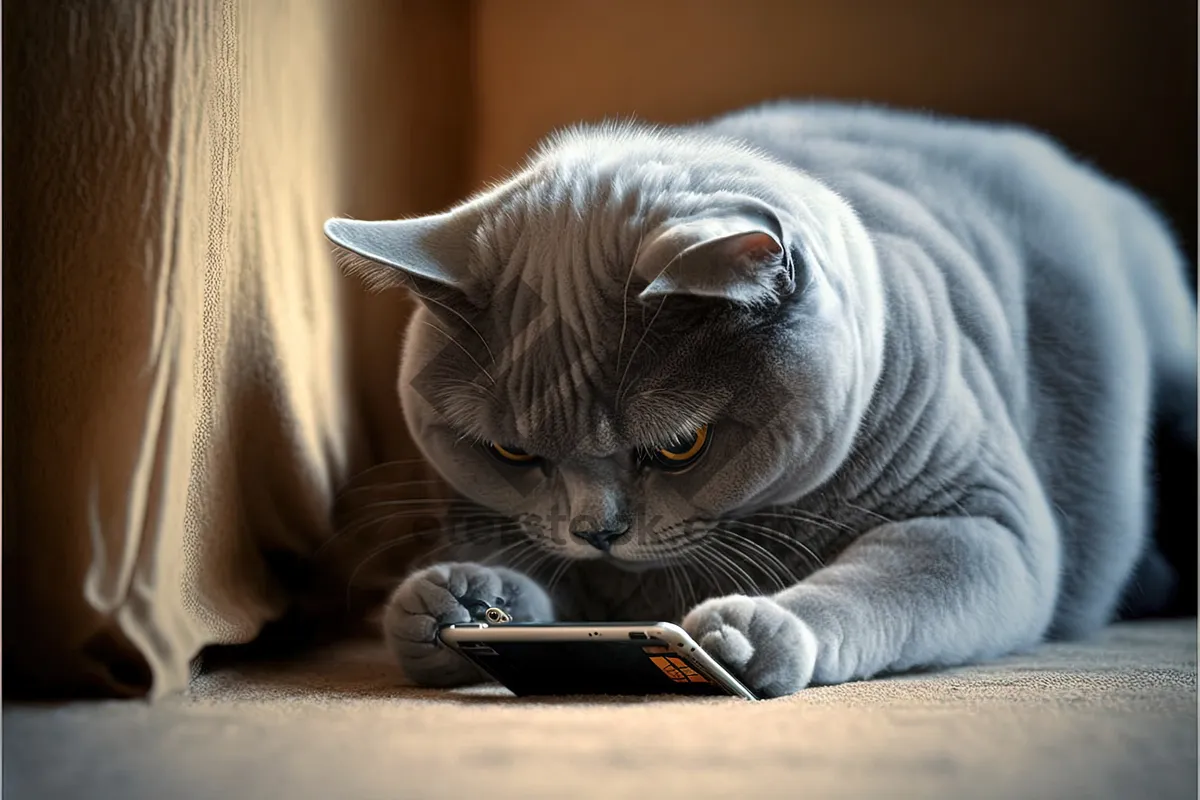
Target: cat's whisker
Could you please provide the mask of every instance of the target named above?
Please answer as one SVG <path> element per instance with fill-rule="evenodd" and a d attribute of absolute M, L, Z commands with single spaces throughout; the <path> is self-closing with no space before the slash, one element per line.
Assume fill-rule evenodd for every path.
<path fill-rule="evenodd" d="M 679 604 L 677 607 L 678 613 L 685 613 L 693 604 L 692 597 L 695 593 L 690 590 L 691 584 L 687 568 L 680 562 L 676 559 L 675 563 L 678 576 L 680 589 Z"/>
<path fill-rule="evenodd" d="M 479 525 L 462 529 L 457 526 L 444 525 L 440 527 L 417 531 L 412 531 L 390 539 L 377 547 L 374 551 L 369 552 L 363 563 L 369 560 L 382 551 L 421 538 L 427 537 L 446 540 L 443 544 L 439 544 L 434 550 L 441 549 L 447 544 L 452 545 L 460 544 L 476 533 L 486 531 L 490 525 Z"/>
<path fill-rule="evenodd" d="M 535 581 L 539 581 L 545 589 L 547 583 L 540 581 L 540 576 L 544 574 L 548 565 L 557 564 L 554 560 L 554 554 L 543 551 L 539 547 L 532 548 L 533 559 L 525 569 L 521 570 L 523 572 Z"/>
<path fill-rule="evenodd" d="M 793 553 L 812 560 L 820 567 L 824 567 L 824 563 L 817 553 L 802 541 L 793 538 L 775 529 L 740 520 L 725 520 L 723 524 L 735 525 L 756 531 L 770 540 L 790 549 Z"/>
<path fill-rule="evenodd" d="M 631 353 L 628 361 L 623 372 L 617 388 L 614 404 L 619 408 L 621 403 L 624 385 L 630 368 L 640 347 L 645 340 L 658 316 L 664 306 L 669 295 L 664 295 L 648 325 L 644 327 L 642 334 Z M 668 267 L 672 264 L 668 263 Z"/>
<path fill-rule="evenodd" d="M 694 585 L 692 581 L 688 564 L 682 560 L 678 560 L 681 565 L 680 572 L 686 584 L 687 591 L 688 595 L 684 606 L 681 613 L 685 613 L 697 604 L 698 598 Z"/>
<path fill-rule="evenodd" d="M 482 392 L 493 400 L 499 400 L 492 390 L 471 380 L 448 378 L 443 378 L 441 384 L 448 386 L 460 386 Z"/>
<path fill-rule="evenodd" d="M 736 574 L 728 569 L 724 557 L 709 548 L 713 541 L 707 540 L 698 544 L 694 551 L 698 556 L 703 558 L 712 568 L 729 580 L 736 592 L 743 594 L 749 593 L 746 587 L 742 585 Z"/>
<path fill-rule="evenodd" d="M 481 563 L 486 564 L 497 564 L 502 559 L 510 553 L 517 550 L 521 550 L 508 566 L 513 569 L 520 569 L 516 565 L 520 563 L 519 559 L 523 558 L 531 548 L 536 549 L 536 544 L 524 538 L 506 545 L 494 551 L 484 558 Z M 509 529 L 514 532 L 520 530 L 519 525 Z"/>
<path fill-rule="evenodd" d="M 444 512 L 448 508 L 466 508 L 463 505 L 431 498 L 409 498 L 407 499 L 385 500 L 364 504 L 355 508 L 356 512 L 374 508 L 397 507 L 410 507 L 426 505 L 431 509 Z"/>
<path fill-rule="evenodd" d="M 531 571 L 525 562 L 529 562 L 536 563 L 540 554 L 536 545 L 531 542 L 525 542 L 525 547 L 521 548 L 516 548 L 516 553 L 510 557 L 506 558 L 502 565 L 507 567 L 516 571 L 529 573 Z M 484 562 L 486 563 L 493 561 L 489 558 Z"/>
<path fill-rule="evenodd" d="M 514 570 L 521 571 L 532 576 L 554 558 L 555 554 L 536 541 L 531 540 L 527 542 L 527 546 L 509 566 Z"/>
<path fill-rule="evenodd" d="M 857 532 L 853 526 L 813 512 L 796 508 L 788 508 L 781 510 L 756 512 L 750 516 L 763 516 L 807 522 L 825 528 L 841 530 L 853 533 Z"/>
<path fill-rule="evenodd" d="M 711 542 L 714 548 L 720 548 L 721 553 L 714 549 L 714 555 L 718 555 L 740 576 L 745 579 L 748 585 L 754 588 L 754 594 L 760 593 L 758 583 L 746 570 L 742 565 L 737 563 L 734 557 L 745 558 L 744 553 L 718 537 L 714 537 Z"/>
<path fill-rule="evenodd" d="M 693 572 L 700 573 L 697 577 L 703 577 L 706 582 L 713 583 L 712 575 L 707 569 L 696 557 L 696 548 L 685 542 L 654 556 L 667 564 L 678 564 L 689 586 L 690 598 L 689 608 L 699 602 L 700 594 L 696 592 L 692 579 Z M 686 535 L 684 531 L 677 539 Z"/>
<path fill-rule="evenodd" d="M 350 480 L 353 480 L 378 470 L 390 467 L 405 466 L 420 463 L 427 461 L 422 457 L 418 456 L 410 458 L 391 460 L 375 464 L 353 475 Z"/>
<path fill-rule="evenodd" d="M 479 506 L 456 503 L 444 503 L 440 500 L 412 499 L 388 500 L 376 501 L 372 503 L 359 505 L 344 513 L 348 514 L 360 514 L 365 511 L 376 508 L 397 508 L 407 513 L 439 512 L 443 514 L 455 514 L 461 519 L 467 515 L 481 517 L 485 516 L 498 517 L 502 516 L 489 511 L 481 510 Z"/>
<path fill-rule="evenodd" d="M 964 516 L 969 517 L 974 516 L 966 510 L 954 495 L 950 495 L 949 500 Z M 949 491 L 951 489 L 956 489 L 959 487 L 949 486 L 945 488 Z"/>
<path fill-rule="evenodd" d="M 439 479 L 415 479 L 415 480 L 381 483 L 373 483 L 362 486 L 348 486 L 336 495 L 339 498 L 346 497 L 358 493 L 371 490 L 379 491 L 400 489 L 413 486 L 443 484 L 444 482 Z"/>
<path fill-rule="evenodd" d="M 509 563 L 509 568 L 520 571 L 524 571 L 532 577 L 537 570 L 547 563 L 561 556 L 534 539 L 524 538 L 527 549 L 521 552 L 516 559 Z M 528 559 L 531 559 L 528 566 L 524 566 Z"/>
<path fill-rule="evenodd" d="M 568 557 L 555 554 L 554 557 L 561 559 L 561 563 L 557 566 L 550 579 L 546 587 L 547 593 L 551 593 L 573 565 L 574 561 Z"/>
<path fill-rule="evenodd" d="M 350 495 L 362 492 L 380 492 L 417 486 L 435 486 L 445 482 L 435 477 L 424 477 L 410 481 L 393 481 L 381 483 L 368 483 L 364 486 L 346 486 L 334 496 L 339 499 L 350 497 Z"/>
<path fill-rule="evenodd" d="M 401 509 L 386 513 L 359 515 L 361 518 L 345 523 L 337 531 L 326 543 L 327 545 L 340 538 L 356 533 L 360 530 L 376 523 L 381 525 L 393 521 L 402 520 L 414 520 L 425 518 L 440 519 L 443 515 L 435 510 L 425 509 Z"/>
<path fill-rule="evenodd" d="M 858 511 L 880 520 L 886 523 L 893 523 L 897 521 L 866 507 L 854 504 L 847 501 L 842 501 L 842 504 L 848 508 Z"/>
<path fill-rule="evenodd" d="M 379 463 L 356 473 L 342 482 L 334 493 L 335 498 L 368 476 L 379 471 L 390 468 L 410 467 L 419 464 L 429 463 L 423 458 L 403 459 Z"/>
<path fill-rule="evenodd" d="M 725 529 L 715 529 L 720 533 L 733 539 L 742 547 L 754 552 L 763 563 L 757 565 L 771 581 L 778 586 L 778 591 L 782 591 L 797 582 L 795 574 L 772 553 L 747 537 Z M 746 557 L 746 553 L 738 553 L 744 557 Z M 746 561 L 752 561 L 747 556 Z"/>
<path fill-rule="evenodd" d="M 718 574 L 728 581 L 734 592 L 746 595 L 747 591 L 736 574 L 730 571 L 719 554 L 710 549 L 710 544 L 706 544 L 703 550 L 704 558 L 713 568 Z"/>
<path fill-rule="evenodd" d="M 853 534 L 858 532 L 854 527 L 820 515 L 793 510 L 787 513 L 779 513 L 763 511 L 759 511 L 746 515 L 750 518 L 761 517 L 776 519 L 783 519 L 795 522 L 800 522 L 827 530 L 834 530 Z"/>
<path fill-rule="evenodd" d="M 478 524 L 459 529 L 458 524 L 451 528 L 442 529 L 447 538 L 444 542 L 423 553 L 421 557 L 422 562 L 428 562 L 434 555 L 442 553 L 451 548 L 464 548 L 470 546 L 477 546 L 481 537 L 488 534 L 493 534 L 497 532 L 497 526 L 490 522 L 484 526 Z M 504 531 L 500 530 L 500 536 Z"/>
<path fill-rule="evenodd" d="M 781 591 L 796 584 L 800 579 L 795 569 L 790 566 L 768 549 L 744 536 L 735 534 L 736 541 L 754 553 L 765 562 L 764 569 L 769 571 L 777 577 Z"/>
<path fill-rule="evenodd" d="M 493 549 L 478 561 L 482 564 L 498 566 L 505 566 L 504 559 L 511 553 L 528 544 L 522 541 L 510 542 L 506 545 Z M 499 539 L 503 541 L 505 534 L 514 533 L 515 528 L 510 528 L 490 531 L 490 533 L 498 535 Z"/>
<path fill-rule="evenodd" d="M 410 542 L 423 538 L 438 538 L 443 535 L 436 529 L 427 529 L 429 530 L 414 531 L 388 538 L 386 544 L 392 546 Z M 320 549 L 316 552 L 320 554 Z"/>
<path fill-rule="evenodd" d="M 450 312 L 459 318 L 477 337 L 487 352 L 491 363 L 494 365 L 497 361 L 486 340 L 470 321 L 462 314 L 448 305 L 431 297 L 422 295 L 422 299 L 435 304 Z M 484 369 L 484 374 L 491 378 Z M 492 384 L 496 383 L 493 379 Z M 466 354 L 471 357 L 469 353 Z M 465 348 L 462 349 L 466 352 Z"/>
<path fill-rule="evenodd" d="M 622 324 L 617 351 L 616 368 L 620 370 L 620 365 L 627 328 L 628 318 L 628 309 L 629 289 L 634 272 L 645 238 L 645 229 L 646 221 L 644 217 L 639 221 L 639 236 L 634 255 L 630 262 L 630 266 L 624 284 L 622 298 Z"/>
<path fill-rule="evenodd" d="M 669 595 L 674 608 L 683 602 L 681 587 L 675 568 L 673 561 L 669 560 L 664 564 L 664 571 L 667 577 L 667 582 L 669 586 Z"/>
<path fill-rule="evenodd" d="M 414 570 L 430 566 L 440 560 L 446 560 L 443 554 L 454 548 L 463 546 L 466 542 L 453 540 L 447 540 L 435 547 L 423 553 L 413 564 Z M 459 560 L 459 555 L 456 553 L 450 557 L 450 560 Z"/>
<path fill-rule="evenodd" d="M 485 526 L 480 526 L 476 523 L 470 534 L 464 537 L 465 540 L 469 539 L 469 543 L 475 546 L 487 545 L 492 546 L 503 543 L 508 536 L 519 533 L 523 527 L 517 522 L 506 521 L 504 522 L 493 522 Z M 519 543 L 524 540 L 519 538 L 515 543 Z"/>
<path fill-rule="evenodd" d="M 720 579 L 714 572 L 710 565 L 701 559 L 695 549 L 691 549 L 685 555 L 691 563 L 701 574 L 711 587 L 713 594 L 720 594 L 721 590 Z"/>
<path fill-rule="evenodd" d="M 347 579 L 346 594 L 346 606 L 348 611 L 352 604 L 352 592 L 358 575 L 368 563 L 383 553 L 402 545 L 411 540 L 412 535 L 402 536 L 378 546 L 368 553 L 358 564 Z M 432 554 L 461 543 L 451 539 L 424 553 L 418 559 L 418 563 L 429 558 Z"/>
<path fill-rule="evenodd" d="M 662 574 L 665 574 L 669 600 L 672 605 L 669 607 L 674 608 L 683 602 L 682 591 L 682 584 L 677 571 L 677 561 L 673 558 L 666 558 L 662 563 Z"/>
<path fill-rule="evenodd" d="M 374 525 L 381 527 L 389 523 L 405 520 L 418 520 L 423 518 L 444 519 L 444 511 L 439 509 L 410 508 L 379 515 L 372 515 L 345 525 L 319 547 L 314 555 L 318 555 L 336 542 L 354 535 Z M 483 515 L 463 515 L 456 518 L 454 523 L 446 522 L 437 527 L 414 531 L 414 535 L 435 535 L 462 522 L 490 518 Z"/>
<path fill-rule="evenodd" d="M 486 369 L 475 358 L 465 347 L 446 331 L 427 321 L 423 320 L 424 324 L 445 336 L 452 343 L 459 348 L 493 385 L 496 385 L 496 381 Z"/>
<path fill-rule="evenodd" d="M 452 528 L 456 527 L 465 523 L 471 523 L 472 527 L 485 522 L 489 522 L 499 524 L 508 524 L 513 521 L 510 518 L 490 512 L 482 511 L 464 514 L 455 513 L 447 517 L 446 526 Z"/>
<path fill-rule="evenodd" d="M 335 544 L 373 526 L 382 527 L 390 523 L 408 520 L 437 517 L 424 511 L 412 512 L 402 511 L 384 515 L 376 516 L 344 526 L 319 545 L 312 555 L 313 560 L 319 558 L 331 547 Z M 432 527 L 408 532 L 407 536 L 413 538 L 425 536 L 434 537 L 440 535 L 439 528 Z"/>

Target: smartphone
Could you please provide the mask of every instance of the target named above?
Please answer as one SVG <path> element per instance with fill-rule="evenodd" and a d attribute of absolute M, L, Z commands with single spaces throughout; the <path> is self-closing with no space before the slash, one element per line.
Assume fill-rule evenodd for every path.
<path fill-rule="evenodd" d="M 667 622 L 593 623 L 508 623 L 493 625 L 483 621 L 442 626 L 438 638 L 518 696 L 598 694 L 624 695 L 675 694 L 698 696 L 735 696 L 750 700 L 759 699 L 689 637 L 681 627 Z"/>

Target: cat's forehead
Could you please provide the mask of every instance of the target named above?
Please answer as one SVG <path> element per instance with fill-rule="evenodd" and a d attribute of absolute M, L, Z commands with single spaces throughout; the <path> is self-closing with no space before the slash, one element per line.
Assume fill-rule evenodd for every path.
<path fill-rule="evenodd" d="M 736 352 L 739 340 L 685 300 L 638 299 L 643 286 L 631 278 L 642 244 L 667 219 L 692 215 L 723 187 L 722 171 L 713 167 L 718 156 L 738 168 L 727 152 L 694 153 L 676 142 L 636 136 L 605 138 L 590 134 L 567 140 L 539 155 L 522 176 L 491 195 L 476 234 L 479 263 L 473 271 L 487 276 L 490 296 L 477 332 L 487 339 L 494 381 L 471 414 L 483 436 L 503 437 L 546 455 L 585 453 L 594 455 L 675 435 L 702 423 L 720 409 L 727 387 L 737 385 L 736 364 L 717 380 L 704 348 Z"/>
<path fill-rule="evenodd" d="M 517 291 L 519 280 L 540 291 L 545 286 L 553 297 L 562 298 L 561 288 L 571 286 L 574 278 L 588 278 L 604 288 L 605 282 L 628 269 L 636 253 L 639 240 L 669 215 L 669 200 L 646 186 L 592 174 L 568 177 L 552 173 L 541 177 L 497 200 L 481 222 L 477 234 L 482 271 L 497 277 L 496 292 Z"/>
<path fill-rule="evenodd" d="M 548 326 L 519 346 L 499 352 L 501 341 L 492 346 L 498 351 L 494 385 L 479 409 L 490 436 L 507 436 L 511 441 L 547 456 L 582 455 L 600 457 L 633 447 L 671 439 L 713 419 L 729 400 L 739 376 L 727 364 L 737 342 L 713 330 L 714 324 L 668 312 L 655 321 L 653 309 L 644 317 L 642 304 L 634 303 L 623 323 L 619 314 L 595 336 L 583 332 L 575 325 Z"/>
<path fill-rule="evenodd" d="M 625 276 L 643 238 L 666 220 L 698 213 L 745 171 L 749 152 L 736 144 L 702 143 L 641 128 L 600 128 L 566 133 L 547 144 L 503 191 L 494 192 L 476 234 L 479 256 L 488 262 L 482 271 L 554 275 L 559 280 L 582 267 L 593 278 Z"/>

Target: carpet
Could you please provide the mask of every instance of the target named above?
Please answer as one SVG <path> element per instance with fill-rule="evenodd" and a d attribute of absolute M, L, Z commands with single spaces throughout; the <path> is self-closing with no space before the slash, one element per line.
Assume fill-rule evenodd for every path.
<path fill-rule="evenodd" d="M 1196 621 L 1192 620 L 1116 624 L 1090 641 L 1052 644 L 985 665 L 807 690 L 789 698 L 756 703 L 733 699 L 613 698 L 517 699 L 495 685 L 438 692 L 403 686 L 403 678 L 375 642 L 349 642 L 284 664 L 258 661 L 195 675 L 189 693 L 154 702 L 99 702 L 46 706 L 6 706 L 3 718 L 4 798 L 425 798 L 646 797 L 1195 798 L 1197 794 L 1197 710 Z"/>

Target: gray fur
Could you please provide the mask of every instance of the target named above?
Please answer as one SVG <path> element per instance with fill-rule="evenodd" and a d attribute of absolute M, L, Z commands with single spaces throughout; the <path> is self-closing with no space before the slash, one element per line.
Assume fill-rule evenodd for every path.
<path fill-rule="evenodd" d="M 473 665 L 439 644 L 436 639 L 437 625 L 468 622 L 482 609 L 504 607 L 515 622 L 529 622 L 550 619 L 552 615 L 552 603 L 542 588 L 526 576 L 508 569 L 488 567 L 470 563 L 444 563 L 429 567 L 413 574 L 399 586 L 390 599 L 383 618 L 385 640 L 411 679 L 430 686 L 451 686 L 480 680 L 481 675 Z"/>
<path fill-rule="evenodd" d="M 864 107 L 778 103 L 692 127 L 666 130 L 633 125 L 582 127 L 550 139 L 517 175 L 441 216 L 386 224 L 330 221 L 328 234 L 381 282 L 402 283 L 428 300 L 414 318 L 404 347 L 400 392 L 405 418 L 423 452 L 457 491 L 502 522 L 498 528 L 464 531 L 460 555 L 545 573 L 560 619 L 676 619 L 756 689 L 767 696 L 909 668 L 958 664 L 1002 655 L 1050 636 L 1084 636 L 1108 621 L 1148 539 L 1148 430 L 1155 412 L 1174 415 L 1195 442 L 1196 322 L 1179 252 L 1158 216 L 1132 192 L 1079 163 L 1046 138 L 1025 130 Z M 465 611 L 426 583 L 504 582 L 491 567 L 458 565 L 409 576 L 388 609 L 388 635 L 399 658 L 425 682 L 447 684 L 472 678 L 431 657 L 434 623 L 460 619 Z M 640 468 L 631 453 L 712 422 L 710 449 L 692 469 L 678 474 Z M 486 454 L 483 439 L 544 456 L 544 467 L 511 467 Z M 584 529 L 629 529 L 606 556 L 574 535 Z"/>

